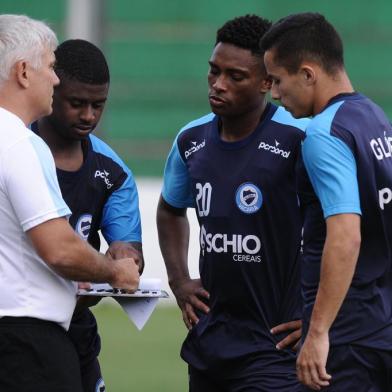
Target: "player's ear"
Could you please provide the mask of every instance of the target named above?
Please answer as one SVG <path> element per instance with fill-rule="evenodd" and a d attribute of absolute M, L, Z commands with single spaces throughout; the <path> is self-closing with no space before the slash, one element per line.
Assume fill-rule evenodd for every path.
<path fill-rule="evenodd" d="M 307 85 L 311 85 L 315 83 L 317 78 L 317 75 L 314 68 L 315 67 L 310 66 L 312 65 L 302 64 L 299 71 L 302 81 Z"/>
<path fill-rule="evenodd" d="M 265 94 L 270 91 L 270 90 L 272 86 L 272 78 L 269 76 L 267 75 L 262 79 L 261 84 L 260 93 Z"/>
<path fill-rule="evenodd" d="M 19 84 L 21 86 L 24 88 L 28 88 L 30 84 L 29 79 L 29 74 L 28 65 L 26 61 L 25 60 L 21 60 L 17 62 L 16 62 L 13 67 L 13 71 L 15 74 L 16 80 Z"/>

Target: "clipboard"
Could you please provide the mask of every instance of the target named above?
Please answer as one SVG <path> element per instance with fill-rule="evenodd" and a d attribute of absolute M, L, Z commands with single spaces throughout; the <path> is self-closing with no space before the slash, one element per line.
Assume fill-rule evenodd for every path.
<path fill-rule="evenodd" d="M 117 297 L 140 298 L 169 298 L 169 295 L 166 291 L 158 289 L 150 289 L 142 287 L 138 289 L 133 293 L 129 293 L 121 289 L 117 289 L 106 283 L 102 283 L 98 284 L 92 284 L 91 289 L 79 289 L 77 293 L 78 296 L 87 296 L 110 297 Z"/>
<path fill-rule="evenodd" d="M 165 291 L 157 288 L 160 287 L 161 283 L 160 279 L 148 279 L 140 279 L 139 289 L 132 293 L 125 292 L 124 290 L 114 288 L 110 285 L 106 283 L 92 284 L 90 289 L 79 289 L 76 295 L 81 296 L 110 297 L 117 302 L 135 325 L 140 331 L 143 328 L 153 312 L 158 302 L 159 298 L 169 298 L 169 294 Z"/>

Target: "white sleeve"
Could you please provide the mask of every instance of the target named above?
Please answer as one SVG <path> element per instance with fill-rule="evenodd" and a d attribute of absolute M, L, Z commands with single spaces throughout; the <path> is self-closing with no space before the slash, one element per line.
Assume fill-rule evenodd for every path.
<path fill-rule="evenodd" d="M 7 196 L 24 231 L 26 231 L 48 220 L 56 218 L 70 215 L 71 213 L 68 207 L 62 198 L 60 189 L 57 178 L 54 160 L 48 147 L 41 138 L 35 135 L 24 138 L 13 145 L 5 152 L 2 164 L 4 171 L 4 185 Z"/>

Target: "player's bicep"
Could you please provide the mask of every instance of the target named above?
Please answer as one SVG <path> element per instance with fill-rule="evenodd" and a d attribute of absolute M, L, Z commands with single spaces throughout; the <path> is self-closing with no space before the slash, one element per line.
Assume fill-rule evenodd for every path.
<path fill-rule="evenodd" d="M 341 140 L 327 133 L 319 132 L 311 135 L 306 138 L 304 142 L 302 151 L 304 163 L 311 182 L 321 204 L 325 218 L 332 215 L 347 213 L 361 214 L 357 175 L 357 170 L 355 158 L 350 148 Z"/>

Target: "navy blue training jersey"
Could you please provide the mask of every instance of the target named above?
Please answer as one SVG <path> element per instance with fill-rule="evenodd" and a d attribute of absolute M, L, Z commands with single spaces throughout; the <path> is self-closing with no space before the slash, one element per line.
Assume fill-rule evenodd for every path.
<path fill-rule="evenodd" d="M 181 130 L 175 141 L 166 165 L 162 195 L 167 203 L 178 208 L 195 207 L 200 227 L 200 274 L 203 285 L 210 294 L 209 306 L 211 310 L 208 315 L 200 314 L 200 321 L 189 333 L 183 345 L 182 356 L 189 364 L 200 369 L 210 368 L 224 360 L 237 359 L 249 354 L 261 351 L 269 352 L 264 361 L 279 363 L 280 359 L 294 358 L 294 352 L 280 352 L 274 348 L 279 338 L 270 334 L 271 327 L 300 317 L 299 268 L 299 256 L 301 229 L 301 220 L 296 189 L 296 165 L 303 133 L 308 120 L 295 120 L 283 108 L 268 104 L 260 124 L 252 134 L 239 142 L 226 142 L 221 140 L 219 133 L 219 116 L 210 114 L 190 123 Z"/>
<path fill-rule="evenodd" d="M 304 251 L 302 271 L 302 288 L 304 303 L 304 330 L 307 330 L 317 292 L 320 275 L 320 263 L 325 240 L 326 230 L 325 219 L 335 214 L 352 213 L 361 215 L 361 231 L 362 241 L 357 265 L 350 288 L 336 319 L 330 331 L 331 345 L 354 343 L 369 347 L 391 350 L 392 346 L 392 256 L 391 252 L 392 234 L 392 127 L 382 110 L 366 97 L 357 93 L 339 95 L 330 101 L 326 108 L 312 120 L 306 131 L 306 139 L 303 145 L 303 160 L 312 185 L 303 180 L 301 192 L 305 206 L 304 239 Z"/>
<path fill-rule="evenodd" d="M 137 188 L 130 170 L 110 147 L 97 137 L 91 135 L 84 141 L 84 163 L 78 171 L 70 172 L 57 169 L 57 174 L 63 197 L 72 212 L 70 223 L 80 237 L 86 240 L 98 250 L 100 246 L 98 231 L 101 230 L 105 239 L 109 244 L 114 241 L 141 242 L 141 230 Z"/>
<path fill-rule="evenodd" d="M 90 135 L 87 139 L 82 142 L 84 161 L 79 170 L 72 172 L 57 169 L 57 174 L 63 198 L 72 212 L 69 222 L 80 237 L 89 242 L 95 249 L 100 250 L 100 241 L 98 232 L 100 229 L 108 244 L 114 241 L 141 242 L 141 227 L 137 188 L 131 172 L 115 152 L 105 143 L 94 135 Z M 95 318 L 90 309 L 74 315 L 68 332 L 77 349 L 82 364 L 87 363 L 97 356 L 100 350 L 100 342 Z M 32 125 L 32 130 L 39 134 L 37 122 Z"/>
<path fill-rule="evenodd" d="M 84 162 L 81 168 L 75 172 L 70 172 L 57 169 L 57 174 L 63 198 L 72 212 L 70 223 L 81 238 L 87 241 L 99 251 L 100 243 L 98 231 L 101 230 L 105 239 L 109 244 L 114 241 L 141 242 L 141 228 L 137 189 L 131 172 L 113 150 L 106 143 L 91 134 L 83 143 L 84 151 Z M 76 346 L 82 365 L 98 355 L 100 350 L 100 342 L 94 314 L 88 309 L 73 316 L 68 334 Z"/>

